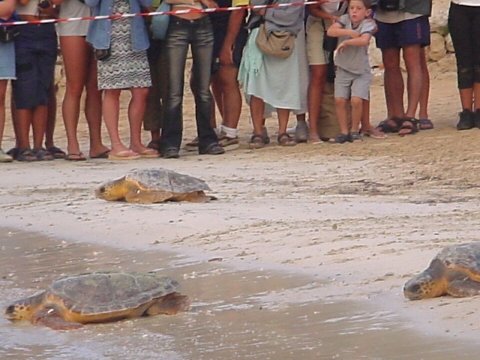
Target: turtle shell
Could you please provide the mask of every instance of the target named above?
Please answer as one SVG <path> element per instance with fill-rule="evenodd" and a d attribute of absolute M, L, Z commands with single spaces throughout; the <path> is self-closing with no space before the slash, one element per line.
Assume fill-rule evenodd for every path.
<path fill-rule="evenodd" d="M 145 189 L 166 191 L 174 193 L 188 193 L 196 191 L 211 190 L 203 180 L 187 175 L 181 174 L 173 171 L 162 169 L 134 169 L 125 174 L 125 180 L 134 182 L 139 184 L 140 187 Z"/>
<path fill-rule="evenodd" d="M 473 242 L 464 244 L 449 246 L 440 251 L 436 257 L 436 259 L 442 262 L 447 269 L 456 270 L 465 270 L 474 274 L 480 276 L 480 242 Z"/>
<path fill-rule="evenodd" d="M 92 315 L 123 311 L 136 308 L 153 300 L 174 292 L 179 283 L 170 278 L 152 273 L 118 272 L 94 272 L 59 278 L 53 282 L 47 292 L 47 297 L 54 302 L 61 302 L 67 311 L 84 315 Z"/>

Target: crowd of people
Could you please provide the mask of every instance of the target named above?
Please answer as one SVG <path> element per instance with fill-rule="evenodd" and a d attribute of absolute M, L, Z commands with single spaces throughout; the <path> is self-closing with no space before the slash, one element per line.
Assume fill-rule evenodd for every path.
<path fill-rule="evenodd" d="M 428 115 L 429 78 L 425 49 L 430 43 L 431 0 L 329 0 L 303 6 L 273 6 L 299 2 L 295 0 L 166 0 L 174 10 L 192 10 L 170 15 L 165 39 L 157 39 L 151 31 L 149 17 L 102 18 L 97 20 L 35 23 L 36 20 L 127 14 L 156 11 L 161 2 L 157 0 L 0 0 L 0 22 L 22 20 L 32 22 L 27 25 L 0 27 L 0 147 L 6 119 L 5 102 L 8 81 L 12 82 L 11 112 L 16 143 L 7 153 L 0 149 L 0 162 L 51 160 L 61 158 L 72 161 L 87 160 L 78 141 L 77 130 L 81 109 L 84 109 L 90 137 L 89 157 L 122 160 L 158 157 L 179 158 L 183 132 L 184 72 L 190 71 L 190 87 L 194 96 L 197 137 L 185 146 L 202 154 L 219 155 L 239 147 L 238 129 L 243 99 L 248 103 L 253 126 L 248 146 L 257 150 L 270 142 L 264 121 L 276 110 L 278 120 L 278 146 L 293 146 L 302 141 L 308 144 L 361 142 L 364 135 L 381 140 L 390 132 L 405 136 L 434 127 Z M 476 0 L 452 0 L 449 13 L 449 25 L 457 61 L 459 90 L 462 109 L 457 129 L 463 131 L 480 125 L 480 77 L 480 3 Z M 367 48 L 373 36 L 382 52 L 387 115 L 376 127 L 370 124 L 370 85 L 372 77 Z M 65 152 L 53 144 L 56 113 L 56 93 L 54 83 L 54 71 L 57 55 L 57 40 L 60 45 L 66 79 L 65 95 L 62 101 L 62 115 L 66 130 L 67 148 Z M 340 131 L 336 136 L 325 138 L 318 127 L 325 85 L 331 72 L 335 71 L 334 92 L 336 116 Z M 264 53 L 257 44 L 259 32 L 266 32 L 267 38 L 281 32 L 293 35 L 294 40 L 286 58 Z M 130 90 L 131 98 L 128 106 L 129 138 L 126 142 L 119 134 L 120 95 L 122 90 Z M 297 123 L 294 135 L 287 127 L 291 112 L 297 116 Z M 111 145 L 103 144 L 101 128 L 104 121 Z M 146 145 L 142 144 L 142 127 L 151 133 L 151 141 Z M 241 7 L 234 11 L 197 11 L 231 6 Z M 399 63 L 402 55 L 406 68 L 407 80 L 405 85 Z M 189 47 L 192 55 L 192 68 L 186 68 Z M 269 5 L 251 10 L 240 8 L 248 5 Z M 216 107 L 222 119 L 217 125 Z M 85 90 L 85 105 L 80 103 Z M 404 106 L 404 91 L 408 100 Z"/>

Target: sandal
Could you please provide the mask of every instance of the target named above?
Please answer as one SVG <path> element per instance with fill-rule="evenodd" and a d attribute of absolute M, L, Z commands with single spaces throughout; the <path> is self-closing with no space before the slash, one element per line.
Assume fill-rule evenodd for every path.
<path fill-rule="evenodd" d="M 351 132 L 350 135 L 349 141 L 353 143 L 360 142 L 364 141 L 363 140 L 363 136 L 358 132 Z"/>
<path fill-rule="evenodd" d="M 277 139 L 278 145 L 283 146 L 289 147 L 297 145 L 297 143 L 294 138 L 287 133 L 282 133 L 278 135 Z"/>
<path fill-rule="evenodd" d="M 407 117 L 402 119 L 402 123 L 400 128 L 399 131 L 399 135 L 402 136 L 408 135 L 412 135 L 418 132 L 418 120 L 411 118 Z M 401 130 L 409 130 L 406 132 L 400 133 Z"/>
<path fill-rule="evenodd" d="M 418 125 L 419 130 L 427 130 L 434 129 L 434 126 L 431 120 L 427 118 L 423 118 L 419 120 Z"/>
<path fill-rule="evenodd" d="M 322 144 L 323 142 L 320 138 L 319 136 L 309 136 L 307 140 L 307 144 Z"/>
<path fill-rule="evenodd" d="M 154 150 L 157 150 L 157 153 L 160 149 L 160 147 L 159 140 L 152 140 L 148 143 L 147 147 Z"/>
<path fill-rule="evenodd" d="M 69 153 L 65 158 L 65 160 L 70 161 L 85 161 L 86 159 L 85 155 L 81 152 L 79 153 Z"/>
<path fill-rule="evenodd" d="M 20 149 L 15 147 L 11 149 L 6 152 L 6 154 L 10 156 L 15 160 L 17 157 L 20 151 Z"/>
<path fill-rule="evenodd" d="M 37 147 L 39 148 L 34 148 L 32 151 L 32 153 L 36 155 L 37 159 L 40 161 L 50 161 L 54 160 L 54 156 L 48 151 L 45 148 L 41 147 Z"/>
<path fill-rule="evenodd" d="M 388 118 L 382 121 L 378 124 L 376 128 L 384 133 L 397 133 L 400 129 L 404 119 L 400 119 L 396 117 L 391 117 L 393 118 Z"/>
<path fill-rule="evenodd" d="M 15 160 L 23 162 L 29 162 L 38 161 L 36 154 L 34 154 L 30 148 L 21 148 L 23 149 L 18 149 L 18 152 L 16 158 L 15 156 Z"/>
<path fill-rule="evenodd" d="M 252 149 L 260 149 L 264 147 L 265 147 L 265 140 L 264 136 L 260 135 L 254 134 L 251 138 L 249 142 L 249 147 Z"/>
<path fill-rule="evenodd" d="M 66 158 L 66 153 L 59 148 L 55 146 L 52 146 L 47 149 L 47 150 L 52 156 L 53 154 L 54 159 L 62 159 Z"/>
<path fill-rule="evenodd" d="M 334 144 L 343 144 L 346 142 L 350 141 L 350 136 L 347 134 L 345 134 L 341 133 L 334 137 L 329 139 L 328 142 Z"/>
<path fill-rule="evenodd" d="M 383 139 L 387 138 L 387 134 L 386 134 L 379 129 L 377 128 L 371 128 L 371 129 L 364 131 L 361 132 L 362 135 L 369 137 L 373 139 Z"/>

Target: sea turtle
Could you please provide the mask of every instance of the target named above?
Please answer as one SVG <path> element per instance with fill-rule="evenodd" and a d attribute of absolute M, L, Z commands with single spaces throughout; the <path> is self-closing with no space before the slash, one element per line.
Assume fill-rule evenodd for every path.
<path fill-rule="evenodd" d="M 407 282 L 404 287 L 404 295 L 411 300 L 416 300 L 441 296 L 446 294 L 457 297 L 462 297 L 480 295 L 480 242 L 473 242 L 464 244 L 449 246 L 440 251 L 436 257 L 431 262 L 428 268 L 420 274 L 414 277 Z"/>
<path fill-rule="evenodd" d="M 212 196 L 208 196 L 203 192 L 210 189 L 206 183 L 202 180 L 194 177 L 177 173 L 173 171 L 162 169 L 133 169 L 124 176 L 115 180 L 106 183 L 98 187 L 95 192 L 97 197 L 106 200 L 123 200 L 134 203 L 157 203 L 167 201 L 176 201 L 207 202 L 216 198 Z"/>
<path fill-rule="evenodd" d="M 188 310 L 190 305 L 189 297 L 175 292 L 178 283 L 171 278 L 153 273 L 123 272 L 94 272 L 62 277 L 54 281 L 48 289 L 29 297 L 15 301 L 5 309 L 5 317 L 10 320 L 29 320 L 34 324 L 44 325 L 56 330 L 66 330 L 78 328 L 87 323 L 97 323 L 114 321 L 148 315 L 166 314 L 171 315 Z"/>

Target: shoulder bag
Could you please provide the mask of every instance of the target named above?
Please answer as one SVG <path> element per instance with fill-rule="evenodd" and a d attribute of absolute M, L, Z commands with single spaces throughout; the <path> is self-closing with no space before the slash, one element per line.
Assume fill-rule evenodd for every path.
<path fill-rule="evenodd" d="M 152 17 L 151 28 L 152 33 L 154 38 L 160 40 L 165 40 L 167 32 L 170 18 L 170 14 L 162 14 L 160 15 L 155 15 Z M 171 10 L 171 4 L 167 3 L 167 1 L 163 0 L 157 10 L 157 12 L 167 12 Z"/>

